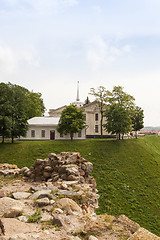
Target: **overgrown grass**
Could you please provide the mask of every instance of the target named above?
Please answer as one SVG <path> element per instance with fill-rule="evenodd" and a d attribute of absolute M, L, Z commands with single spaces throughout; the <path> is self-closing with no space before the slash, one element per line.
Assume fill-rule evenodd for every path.
<path fill-rule="evenodd" d="M 85 158 L 94 164 L 93 176 L 95 177 L 100 196 L 99 203 L 100 207 L 97 211 L 97 213 L 105 213 L 117 216 L 121 214 L 124 214 L 152 232 L 160 236 L 160 137 L 156 136 L 150 136 L 137 139 L 130 139 L 121 141 L 113 140 L 98 140 L 72 141 L 42 141 L 32 142 L 28 141 L 24 142 L 15 142 L 15 144 L 6 143 L 4 144 L 0 144 L 0 163 L 8 162 L 9 163 L 16 164 L 20 167 L 27 166 L 31 166 L 34 162 L 36 158 L 46 158 L 50 152 L 59 153 L 62 151 L 78 151 Z"/>

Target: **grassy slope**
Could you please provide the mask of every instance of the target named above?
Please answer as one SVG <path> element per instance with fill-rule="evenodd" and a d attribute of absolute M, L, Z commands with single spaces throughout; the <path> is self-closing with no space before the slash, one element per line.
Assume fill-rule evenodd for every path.
<path fill-rule="evenodd" d="M 0 162 L 2 163 L 7 162 L 16 164 L 20 167 L 27 166 L 31 166 L 36 158 L 46 158 L 49 152 L 53 152 L 58 153 L 62 151 L 78 151 L 81 155 L 94 164 L 94 169 L 93 174 L 96 180 L 98 189 L 101 196 L 99 203 L 100 207 L 97 212 L 102 213 L 106 212 L 108 214 L 117 215 L 124 214 L 152 232 L 160 236 L 160 137 L 156 136 L 149 136 L 144 138 L 120 141 L 112 140 L 96 140 L 76 141 L 38 142 L 17 142 L 14 144 L 0 144 Z"/>

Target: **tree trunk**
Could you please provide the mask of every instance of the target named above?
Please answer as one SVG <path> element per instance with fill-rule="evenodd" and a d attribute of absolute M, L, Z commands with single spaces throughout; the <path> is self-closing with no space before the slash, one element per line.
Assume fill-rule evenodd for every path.
<path fill-rule="evenodd" d="M 138 138 L 137 131 L 136 131 L 135 135 L 136 139 Z"/>
<path fill-rule="evenodd" d="M 4 136 L 2 136 L 2 143 L 4 143 Z"/>
<path fill-rule="evenodd" d="M 71 141 L 73 140 L 73 133 L 70 133 Z"/>
<path fill-rule="evenodd" d="M 14 137 L 12 137 L 12 143 L 14 143 Z"/>
<path fill-rule="evenodd" d="M 119 141 L 121 138 L 121 136 L 119 132 Z"/>

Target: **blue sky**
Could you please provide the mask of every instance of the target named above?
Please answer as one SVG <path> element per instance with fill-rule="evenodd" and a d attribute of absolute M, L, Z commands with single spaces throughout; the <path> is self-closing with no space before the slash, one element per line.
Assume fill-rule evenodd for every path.
<path fill-rule="evenodd" d="M 2 82 L 11 82 L 25 87 L 36 92 L 41 92 L 47 110 L 61 106 L 75 101 L 77 81 L 80 81 L 80 100 L 84 101 L 92 87 L 96 88 L 101 85 L 111 90 L 118 85 L 123 86 L 125 91 L 135 97 L 137 105 L 144 109 L 145 119 L 145 126 L 160 126 L 160 109 L 159 105 L 160 85 L 160 0 L 0 0 L 0 73 Z M 93 96 L 89 96 L 90 100 L 94 100 Z"/>

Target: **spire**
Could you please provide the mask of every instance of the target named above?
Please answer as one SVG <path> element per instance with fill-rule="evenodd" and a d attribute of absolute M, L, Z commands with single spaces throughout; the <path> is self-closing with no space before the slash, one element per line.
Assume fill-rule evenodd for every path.
<path fill-rule="evenodd" d="M 79 80 L 77 83 L 77 96 L 76 101 L 80 101 L 79 96 Z"/>

